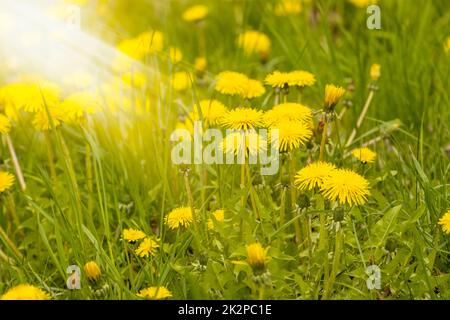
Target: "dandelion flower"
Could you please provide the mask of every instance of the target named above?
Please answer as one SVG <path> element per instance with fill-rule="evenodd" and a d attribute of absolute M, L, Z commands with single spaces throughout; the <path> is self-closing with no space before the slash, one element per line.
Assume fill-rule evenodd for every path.
<path fill-rule="evenodd" d="M 376 157 L 376 153 L 371 150 L 368 148 L 357 148 L 352 151 L 352 155 L 362 163 L 365 164 L 374 162 L 374 161 Z"/>
<path fill-rule="evenodd" d="M 262 245 L 258 242 L 255 243 L 247 245 L 246 249 L 247 253 L 247 262 L 254 270 L 258 270 L 259 271 L 264 270 L 267 259 L 266 254 L 267 256 L 267 249 L 264 249 Z"/>
<path fill-rule="evenodd" d="M 191 77 L 189 73 L 184 71 L 179 71 L 181 72 L 176 72 L 173 76 L 172 83 L 172 87 L 177 91 L 183 91 L 191 87 Z"/>
<path fill-rule="evenodd" d="M 207 66 L 207 61 L 205 57 L 197 57 L 195 60 L 194 64 L 195 70 L 198 73 L 202 73 L 206 70 Z"/>
<path fill-rule="evenodd" d="M 280 0 L 276 5 L 274 9 L 275 15 L 280 16 L 295 15 L 300 13 L 302 8 L 300 0 Z"/>
<path fill-rule="evenodd" d="M 264 124 L 268 127 L 273 126 L 280 122 L 287 121 L 296 121 L 301 122 L 308 125 L 311 123 L 313 115 L 311 109 L 301 104 L 295 103 L 283 103 L 273 107 L 273 108 L 265 113 L 263 117 Z"/>
<path fill-rule="evenodd" d="M 285 72 L 275 71 L 274 72 L 266 76 L 265 81 L 266 84 L 274 88 L 281 88 L 279 89 L 287 88 L 291 79 L 288 73 Z"/>
<path fill-rule="evenodd" d="M 85 116 L 87 114 L 92 114 L 99 109 L 100 104 L 100 100 L 92 94 L 86 91 L 82 91 L 70 95 L 62 102 L 61 107 L 63 116 L 65 122 L 79 123 Z"/>
<path fill-rule="evenodd" d="M 338 200 L 340 204 L 361 205 L 367 202 L 367 198 L 370 194 L 368 181 L 360 175 L 348 169 L 338 169 L 331 172 L 329 176 L 325 178 L 321 187 L 322 194 L 330 201 L 334 201 Z"/>
<path fill-rule="evenodd" d="M 1 193 L 11 188 L 13 185 L 15 181 L 15 176 L 7 172 L 1 171 L 0 172 L 0 193 Z"/>
<path fill-rule="evenodd" d="M 9 119 L 9 118 L 4 115 L 0 114 L 0 134 L 7 134 L 10 132 L 11 128 L 11 123 Z"/>
<path fill-rule="evenodd" d="M 377 0 L 350 0 L 348 1 L 354 5 L 359 8 L 363 8 L 367 7 L 372 4 L 375 4 L 379 1 Z"/>
<path fill-rule="evenodd" d="M 142 72 L 138 72 L 134 71 L 135 72 L 127 72 L 122 75 L 122 80 L 127 84 L 135 88 L 144 88 L 147 81 L 147 79 L 146 75 Z"/>
<path fill-rule="evenodd" d="M 202 116 L 203 119 L 207 125 L 215 125 L 219 124 L 221 120 L 228 110 L 225 105 L 223 105 L 220 101 L 212 99 L 213 100 L 201 100 L 199 103 Z M 194 106 L 193 110 L 190 115 L 193 121 L 200 120 L 200 117 L 197 106 Z"/>
<path fill-rule="evenodd" d="M 239 47 L 243 49 L 246 55 L 250 55 L 254 53 L 258 53 L 260 55 L 264 57 L 268 55 L 270 51 L 271 42 L 268 36 L 262 32 L 256 31 L 250 30 L 252 31 L 246 31 L 238 36 L 237 43 Z"/>
<path fill-rule="evenodd" d="M 98 265 L 95 261 L 90 261 L 85 264 L 83 269 L 86 274 L 88 279 L 91 280 L 95 281 L 100 277 L 101 273 L 100 267 Z"/>
<path fill-rule="evenodd" d="M 345 93 L 345 89 L 331 84 L 327 84 L 325 88 L 325 108 L 328 110 L 333 110 L 334 107 L 339 101 Z"/>
<path fill-rule="evenodd" d="M 219 147 L 223 152 L 236 155 L 252 156 L 256 155 L 261 151 L 265 151 L 267 146 L 267 141 L 261 136 L 253 130 L 247 131 L 240 131 L 236 132 L 228 133 L 220 144 Z"/>
<path fill-rule="evenodd" d="M 444 43 L 444 49 L 445 53 L 448 53 L 446 54 L 450 53 L 450 36 L 449 36 Z"/>
<path fill-rule="evenodd" d="M 65 118 L 64 110 L 62 108 L 54 107 L 50 107 L 47 112 L 46 109 L 36 112 L 32 122 L 34 126 L 37 130 L 44 131 L 48 131 L 52 129 L 52 127 L 56 127 L 60 126 L 62 122 Z"/>
<path fill-rule="evenodd" d="M 197 5 L 189 7 L 182 15 L 183 20 L 190 22 L 197 22 L 203 20 L 208 15 L 209 11 L 208 7 L 207 7 L 203 5 Z"/>
<path fill-rule="evenodd" d="M 263 125 L 262 119 L 263 115 L 263 112 L 255 109 L 249 108 L 236 108 L 236 109 L 228 111 L 223 117 L 220 123 L 230 129 L 239 130 L 247 130 L 258 127 Z"/>
<path fill-rule="evenodd" d="M 233 95 L 240 95 L 244 94 L 245 87 L 247 86 L 248 81 L 248 77 L 241 73 L 230 71 L 225 71 L 217 74 L 216 81 L 215 90 L 223 94 L 235 96 Z"/>
<path fill-rule="evenodd" d="M 221 209 L 214 211 L 212 214 L 215 220 L 215 221 L 219 222 L 223 222 L 224 220 L 224 210 Z M 213 230 L 214 228 L 214 222 L 212 218 L 208 219 L 207 224 L 209 230 Z"/>
<path fill-rule="evenodd" d="M 279 149 L 281 152 L 290 151 L 298 148 L 305 145 L 307 141 L 309 141 L 313 134 L 311 129 L 304 124 L 300 122 L 294 121 L 284 121 L 276 124 L 275 126 L 271 127 L 270 134 L 272 135 L 273 130 L 278 130 L 279 140 Z"/>
<path fill-rule="evenodd" d="M 265 93 L 265 89 L 263 85 L 260 81 L 251 79 L 248 79 L 247 83 L 246 84 L 243 89 L 242 96 L 243 98 L 250 99 L 256 98 L 261 96 Z"/>
<path fill-rule="evenodd" d="M 156 250 L 159 246 L 158 243 L 153 240 L 149 238 L 145 238 L 140 244 L 138 248 L 135 251 L 136 254 L 141 257 L 144 258 L 148 257 L 149 255 L 153 256 L 155 254 Z"/>
<path fill-rule="evenodd" d="M 145 233 L 139 230 L 138 230 L 130 228 L 128 229 L 124 229 L 122 235 L 123 239 L 129 242 L 129 243 L 133 243 L 146 237 Z"/>
<path fill-rule="evenodd" d="M 183 59 L 183 55 L 180 49 L 176 47 L 173 47 L 169 48 L 169 57 L 172 63 L 175 64 L 179 62 Z"/>
<path fill-rule="evenodd" d="M 181 207 L 175 209 L 170 212 L 166 218 L 166 222 L 170 229 L 177 229 L 181 227 L 188 227 L 194 220 L 193 214 L 192 213 L 192 209 L 189 207 Z"/>
<path fill-rule="evenodd" d="M 142 290 L 136 295 L 140 297 L 153 300 L 159 300 L 168 298 L 172 297 L 172 294 L 166 287 L 162 286 L 160 287 L 150 287 Z"/>
<path fill-rule="evenodd" d="M 325 162 L 316 162 L 310 164 L 298 171 L 295 177 L 294 183 L 297 188 L 301 190 L 312 190 L 317 187 L 321 187 L 325 179 L 329 177 L 331 173 L 336 169 L 335 165 Z"/>
<path fill-rule="evenodd" d="M 289 77 L 288 84 L 290 86 L 296 86 L 300 88 L 302 88 L 306 86 L 310 86 L 314 85 L 316 81 L 315 76 L 311 73 L 306 71 L 300 70 L 296 70 L 298 71 L 293 71 L 288 73 L 288 79 Z"/>
<path fill-rule="evenodd" d="M 447 234 L 450 234 L 450 210 L 449 210 L 441 217 L 438 223 L 438 224 L 442 226 L 443 231 Z"/>
<path fill-rule="evenodd" d="M 136 39 L 138 46 L 138 50 L 140 50 L 140 55 L 142 56 L 146 54 L 150 54 L 162 51 L 164 46 L 164 36 L 160 31 L 154 30 L 152 31 L 147 31 L 140 34 Z"/>
<path fill-rule="evenodd" d="M 381 66 L 378 64 L 372 64 L 370 70 L 370 76 L 373 81 L 377 81 L 379 78 L 381 74 Z"/>
<path fill-rule="evenodd" d="M 50 295 L 42 290 L 32 285 L 26 284 L 22 284 L 8 290 L 6 293 L 1 296 L 1 300 L 50 300 Z"/>

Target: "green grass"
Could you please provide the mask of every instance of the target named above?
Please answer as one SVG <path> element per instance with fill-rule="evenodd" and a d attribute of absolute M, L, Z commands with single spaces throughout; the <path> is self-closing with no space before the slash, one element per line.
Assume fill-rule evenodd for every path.
<path fill-rule="evenodd" d="M 45 289 L 58 299 L 135 299 L 138 291 L 146 287 L 164 285 L 179 299 L 450 299 L 450 241 L 436 221 L 448 210 L 450 161 L 445 149 L 450 142 L 449 56 L 444 54 L 443 41 L 450 33 L 450 5 L 448 1 L 381 1 L 382 30 L 368 30 L 365 26 L 367 14 L 344 1 L 313 1 L 314 9 L 307 5 L 299 16 L 274 17 L 269 1 L 209 1 L 210 15 L 205 22 L 208 66 L 207 84 L 181 94 L 167 89 L 173 71 L 162 57 L 147 64 L 162 70 L 163 81 L 150 77 L 146 92 L 152 101 L 149 113 L 128 112 L 120 117 L 106 113 L 81 126 L 64 125 L 49 132 L 57 177 L 51 177 L 45 136 L 30 126 L 28 118 L 19 120 L 11 134 L 28 186 L 24 193 L 17 187 L 0 195 L 0 224 L 6 233 L 0 235 L 0 293 L 17 284 L 30 283 Z M 177 99 L 190 111 L 199 99 L 214 97 L 233 107 L 239 103 L 238 98 L 228 99 L 213 91 L 212 76 L 224 70 L 236 70 L 261 80 L 272 70 L 304 69 L 316 74 L 317 83 L 303 92 L 302 102 L 316 110 L 321 109 L 325 84 L 332 83 L 347 86 L 351 81 L 356 89 L 346 96 L 354 103 L 339 123 L 341 142 L 347 141 L 368 96 L 369 68 L 372 63 L 380 63 L 382 75 L 367 116 L 350 149 L 339 148 L 334 124 L 332 128 L 326 160 L 361 173 L 370 181 L 372 194 L 367 205 L 346 209 L 340 232 L 335 229 L 335 210 L 317 194 L 308 194 L 312 206 L 295 216 L 287 209 L 286 225 L 279 225 L 280 200 L 283 190 L 278 176 L 261 177 L 257 166 L 250 168 L 252 178 L 240 189 L 240 167 L 236 165 L 191 165 L 188 179 L 199 216 L 198 233 L 192 230 L 169 231 L 163 218 L 174 208 L 189 205 L 181 168 L 171 164 L 169 138 L 179 115 L 185 113 Z M 105 26 L 118 38 L 136 35 L 150 28 L 162 30 L 167 44 L 180 47 L 185 57 L 177 68 L 192 70 L 192 63 L 198 55 L 196 31 L 179 17 L 188 4 L 172 0 L 166 5 L 155 5 L 150 1 L 135 1 L 129 11 L 127 1 L 111 1 Z M 273 42 L 269 60 L 262 65 L 256 57 L 247 57 L 234 45 L 237 33 L 250 28 L 266 32 Z M 139 258 L 121 238 L 121 231 L 130 226 L 160 238 L 160 248 L 154 258 Z M 89 260 L 97 260 L 103 274 L 96 283 L 89 282 L 83 274 L 81 290 L 66 290 L 66 268 L 73 263 L 81 267 Z M 256 241 L 269 248 L 266 274 L 255 278 L 250 267 L 230 262 L 245 259 L 245 245 Z M 346 154 L 352 148 L 379 137 L 379 141 L 370 147 L 378 153 L 376 163 L 363 167 Z M 380 290 L 368 290 L 366 268 L 373 264 L 380 267 L 382 275 Z M 318 136 L 311 149 L 296 152 L 296 170 L 302 169 L 308 158 L 318 158 Z M 219 208 L 225 209 L 225 222 L 216 225 L 215 231 L 208 231 L 206 224 L 211 212 Z M 303 232 L 311 233 L 311 243 L 296 244 L 293 233 L 298 219 Z M 267 111 L 274 105 L 269 90 L 265 97 L 252 101 L 251 105 Z M 1 145 L 2 170 L 14 171 L 6 144 Z M 335 251 L 336 237 L 342 237 L 342 248 Z M 255 201 L 261 220 L 257 220 L 251 198 Z M 311 9 L 318 15 L 313 25 L 310 18 Z M 244 194 L 249 199 L 243 208 L 240 201 Z M 288 99 L 296 102 L 297 94 L 292 91 Z M 86 164 L 86 151 L 90 157 L 90 170 Z M 201 178 L 205 170 L 208 174 L 208 181 Z M 394 131 L 392 122 L 402 124 Z M 95 28 L 99 24 L 92 22 L 87 26 Z M 321 220 L 327 224 L 321 230 Z"/>

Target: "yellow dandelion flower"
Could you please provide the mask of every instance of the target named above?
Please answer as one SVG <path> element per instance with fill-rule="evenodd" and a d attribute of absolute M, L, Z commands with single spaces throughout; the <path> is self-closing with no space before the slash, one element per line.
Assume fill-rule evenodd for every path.
<path fill-rule="evenodd" d="M 15 176 L 7 172 L 1 171 L 0 172 L 0 193 L 1 193 L 11 188 L 13 185 L 15 181 Z"/>
<path fill-rule="evenodd" d="M 184 12 L 182 16 L 183 20 L 190 22 L 197 22 L 202 20 L 205 19 L 209 12 L 209 10 L 207 6 L 203 5 L 195 5 L 190 7 Z"/>
<path fill-rule="evenodd" d="M 375 159 L 377 154 L 368 148 L 357 148 L 352 151 L 352 155 L 362 163 L 365 164 L 374 162 Z"/>
<path fill-rule="evenodd" d="M 315 84 L 316 80 L 315 76 L 311 73 L 306 71 L 301 70 L 297 70 L 288 73 L 288 85 L 292 87 L 295 86 L 302 88 L 307 86 L 311 86 Z"/>
<path fill-rule="evenodd" d="M 241 73 L 230 71 L 225 71 L 220 73 L 216 77 L 216 81 L 215 90 L 223 94 L 232 95 L 232 96 L 237 95 L 242 95 L 248 82 L 248 77 Z"/>
<path fill-rule="evenodd" d="M 259 242 L 255 242 L 257 243 L 250 244 L 246 246 L 247 256 L 247 263 L 255 270 L 264 270 L 267 259 L 267 249 L 263 248 L 263 247 Z"/>
<path fill-rule="evenodd" d="M 225 105 L 223 105 L 220 101 L 212 99 L 214 100 L 201 100 L 199 103 L 202 116 L 203 120 L 208 126 L 215 125 L 219 124 L 223 117 L 227 112 L 228 110 Z M 200 116 L 198 111 L 198 107 L 194 105 L 193 110 L 190 114 L 191 119 L 195 120 L 200 120 Z"/>
<path fill-rule="evenodd" d="M 73 123 L 78 123 L 88 114 L 92 114 L 99 109 L 101 103 L 99 99 L 95 96 L 89 92 L 83 91 L 79 91 L 81 92 L 74 93 L 68 96 L 62 103 L 60 108 L 62 109 L 63 119 L 64 122 Z"/>
<path fill-rule="evenodd" d="M 263 125 L 262 119 L 263 117 L 263 112 L 255 109 L 249 108 L 236 108 L 236 109 L 228 111 L 223 117 L 221 121 L 222 125 L 230 129 L 239 130 L 247 130 L 255 128 Z"/>
<path fill-rule="evenodd" d="M 188 207 L 181 207 L 175 209 L 170 212 L 166 218 L 166 223 L 170 229 L 177 229 L 181 227 L 188 227 L 194 220 L 193 214 L 192 213 L 192 209 Z"/>
<path fill-rule="evenodd" d="M 275 15 L 280 16 L 295 15 L 300 13 L 302 9 L 300 0 L 280 0 L 276 5 L 274 9 Z"/>
<path fill-rule="evenodd" d="M 145 258 L 151 255 L 151 256 L 155 255 L 156 250 L 159 246 L 158 243 L 153 240 L 149 238 L 145 238 L 140 244 L 139 246 L 135 251 L 135 253 L 139 256 L 143 258 Z"/>
<path fill-rule="evenodd" d="M 274 88 L 284 88 L 288 87 L 290 79 L 291 79 L 289 74 L 285 72 L 275 71 L 274 72 L 266 76 L 265 81 L 266 84 Z"/>
<path fill-rule="evenodd" d="M 223 222 L 225 217 L 224 214 L 224 210 L 220 209 L 215 211 L 212 214 L 215 220 L 215 221 L 219 222 Z M 212 218 L 208 219 L 207 224 L 209 230 L 213 230 L 214 228 L 214 222 Z"/>
<path fill-rule="evenodd" d="M 321 187 L 321 191 L 325 198 L 332 201 L 339 200 L 340 204 L 361 205 L 367 202 L 367 198 L 370 194 L 368 181 L 360 175 L 348 169 L 337 169 L 330 172 L 329 176 L 325 178 Z"/>
<path fill-rule="evenodd" d="M 142 290 L 136 295 L 140 297 L 153 300 L 159 300 L 168 298 L 172 297 L 172 294 L 166 287 L 162 286 L 160 287 L 150 287 Z"/>
<path fill-rule="evenodd" d="M 129 243 L 133 243 L 137 241 L 138 240 L 144 239 L 146 236 L 144 232 L 134 229 L 130 228 L 128 229 L 124 229 L 122 235 L 123 239 L 129 242 Z"/>
<path fill-rule="evenodd" d="M 248 79 L 248 80 L 245 86 L 244 86 L 242 94 L 241 94 L 243 98 L 250 99 L 256 98 L 261 96 L 265 93 L 265 89 L 263 85 L 260 81 L 251 79 Z"/>
<path fill-rule="evenodd" d="M 119 51 L 126 55 L 130 58 L 137 60 L 141 60 L 144 56 L 144 52 L 142 49 L 141 45 L 137 39 L 133 38 L 129 38 L 131 39 L 125 39 L 118 43 L 116 47 L 118 51 Z"/>
<path fill-rule="evenodd" d="M 46 109 L 36 112 L 32 122 L 34 126 L 37 130 L 43 131 L 47 131 L 51 130 L 53 126 L 56 127 L 60 126 L 62 122 L 65 118 L 64 110 L 62 108 L 54 107 L 50 107 L 47 112 Z"/>
<path fill-rule="evenodd" d="M 145 87 L 147 80 L 146 76 L 143 72 L 139 72 L 135 71 L 133 72 L 127 72 L 122 75 L 122 80 L 127 84 L 135 88 L 141 88 L 141 89 Z"/>
<path fill-rule="evenodd" d="M 373 81 L 377 81 L 379 78 L 381 74 L 381 68 L 380 64 L 372 64 L 370 70 L 370 76 Z"/>
<path fill-rule="evenodd" d="M 294 183 L 297 188 L 301 190 L 312 190 L 317 187 L 321 187 L 323 183 L 324 179 L 328 178 L 332 172 L 336 169 L 335 165 L 325 162 L 318 162 L 310 164 L 298 171 L 295 177 Z"/>
<path fill-rule="evenodd" d="M 36 112 L 42 110 L 45 106 L 52 107 L 57 106 L 59 102 L 60 92 L 59 87 L 51 83 L 45 82 L 41 82 L 37 83 L 14 83 L 2 87 L 0 94 L 0 101 L 6 109 L 11 107 L 16 112 L 22 108 L 28 112 Z"/>
<path fill-rule="evenodd" d="M 450 36 L 449 36 L 444 43 L 444 49 L 445 53 L 448 53 L 446 54 L 450 53 Z"/>
<path fill-rule="evenodd" d="M 334 107 L 339 101 L 345 93 L 345 89 L 331 84 L 327 84 L 325 88 L 325 108 L 329 110 L 333 110 Z"/>
<path fill-rule="evenodd" d="M 177 91 L 182 91 L 186 90 L 191 87 L 191 76 L 188 72 L 182 71 L 178 72 L 177 72 L 173 75 L 172 82 L 172 87 Z"/>
<path fill-rule="evenodd" d="M 198 73 L 202 73 L 206 70 L 207 66 L 207 61 L 205 57 L 197 57 L 194 64 L 196 72 Z"/>
<path fill-rule="evenodd" d="M 26 284 L 22 284 L 8 290 L 8 291 L 1 296 L 1 300 L 50 300 L 50 295 L 42 290 L 32 285 Z"/>
<path fill-rule="evenodd" d="M 281 152 L 290 151 L 298 148 L 305 145 L 311 138 L 313 134 L 312 130 L 302 122 L 294 121 L 282 121 L 284 122 L 279 122 L 271 128 L 270 133 L 271 135 L 273 130 L 278 130 L 279 138 L 279 149 Z"/>
<path fill-rule="evenodd" d="M 10 132 L 11 128 L 11 123 L 9 119 L 9 118 L 4 115 L 0 114 L 0 134 L 7 134 Z"/>
<path fill-rule="evenodd" d="M 442 226 L 443 231 L 447 234 L 450 234 L 450 210 L 449 210 L 441 217 L 438 223 L 438 224 Z"/>
<path fill-rule="evenodd" d="M 140 51 L 141 51 L 140 56 L 142 56 L 146 54 L 150 54 L 162 51 L 164 46 L 164 36 L 160 31 L 154 30 L 152 31 L 147 31 L 140 34 L 136 39 L 137 44 Z"/>
<path fill-rule="evenodd" d="M 90 261 L 85 264 L 83 269 L 86 274 L 88 279 L 94 281 L 95 281 L 100 277 L 101 273 L 100 267 L 98 265 L 95 261 Z"/>
<path fill-rule="evenodd" d="M 267 56 L 270 51 L 271 42 L 269 37 L 265 34 L 261 32 L 257 31 L 249 30 L 251 31 L 246 31 L 239 35 L 237 39 L 237 43 L 239 47 L 243 49 L 246 55 L 250 55 L 254 53 L 257 53 L 262 56 Z"/>
<path fill-rule="evenodd" d="M 169 50 L 169 58 L 173 64 L 175 64 L 179 62 L 183 59 L 183 55 L 180 49 L 176 47 L 170 47 Z"/>
<path fill-rule="evenodd" d="M 349 0 L 349 2 L 353 4 L 355 6 L 359 8 L 364 8 L 369 6 L 370 5 L 375 4 L 379 1 L 377 0 Z"/>
<path fill-rule="evenodd" d="M 247 131 L 241 131 L 229 133 L 225 136 L 219 147 L 222 152 L 237 155 L 252 156 L 256 155 L 261 151 L 265 151 L 267 146 L 267 141 L 261 136 L 253 130 Z"/>
<path fill-rule="evenodd" d="M 287 121 L 294 121 L 301 122 L 308 125 L 311 123 L 313 115 L 311 109 L 301 104 L 295 103 L 283 103 L 273 107 L 273 108 L 265 113 L 263 117 L 264 124 L 268 127 L 275 125 L 280 122 Z"/>

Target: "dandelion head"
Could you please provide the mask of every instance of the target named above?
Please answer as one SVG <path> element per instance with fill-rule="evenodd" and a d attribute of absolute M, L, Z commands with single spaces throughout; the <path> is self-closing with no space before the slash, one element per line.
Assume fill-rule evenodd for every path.
<path fill-rule="evenodd" d="M 7 134 L 10 132 L 11 128 L 11 122 L 8 117 L 2 114 L 0 114 L 0 134 Z"/>
<path fill-rule="evenodd" d="M 213 230 L 214 228 L 214 220 L 217 221 L 218 222 L 223 222 L 224 220 L 224 210 L 221 209 L 214 211 L 212 214 L 214 218 L 215 219 L 210 218 L 208 219 L 207 224 L 209 230 Z"/>
<path fill-rule="evenodd" d="M 252 156 L 256 155 L 260 152 L 266 150 L 267 146 L 267 141 L 261 136 L 253 130 L 247 131 L 240 131 L 228 133 L 218 147 L 225 153 L 237 155 L 242 155 L 246 157 L 250 155 Z"/>
<path fill-rule="evenodd" d="M 276 5 L 274 9 L 274 12 L 276 16 L 280 16 L 295 15 L 300 13 L 302 9 L 301 3 L 300 0 L 280 0 Z"/>
<path fill-rule="evenodd" d="M 294 183 L 297 188 L 301 190 L 312 190 L 317 187 L 321 187 L 325 179 L 329 177 L 331 173 L 336 169 L 335 165 L 325 162 L 316 162 L 310 164 L 298 171 L 295 177 Z"/>
<path fill-rule="evenodd" d="M 95 261 L 90 261 L 85 264 L 83 269 L 86 274 L 88 279 L 94 281 L 95 281 L 100 277 L 101 273 L 100 267 L 98 265 Z"/>
<path fill-rule="evenodd" d="M 181 227 L 187 227 L 193 222 L 194 218 L 192 213 L 192 209 L 189 207 L 181 207 L 173 210 L 167 215 L 166 219 L 166 223 L 170 229 L 177 229 Z"/>
<path fill-rule="evenodd" d="M 450 210 L 449 210 L 442 216 L 438 222 L 438 224 L 442 226 L 442 230 L 447 234 L 450 234 Z"/>
<path fill-rule="evenodd" d="M 152 239 L 148 238 L 145 238 L 140 244 L 138 248 L 135 251 L 136 254 L 141 257 L 144 258 L 155 255 L 156 251 L 156 250 L 159 246 L 157 242 Z"/>
<path fill-rule="evenodd" d="M 337 169 L 330 172 L 329 176 L 325 178 L 321 187 L 321 191 L 325 198 L 331 201 L 335 201 L 338 200 L 340 204 L 357 205 L 362 205 L 367 202 L 367 198 L 370 194 L 368 181 L 360 175 L 348 169 Z"/>
<path fill-rule="evenodd" d="M 191 87 L 191 76 L 188 72 L 182 71 L 174 73 L 172 80 L 172 87 L 177 91 L 183 91 Z"/>
<path fill-rule="evenodd" d="M 182 16 L 183 20 L 190 22 L 197 22 L 202 20 L 205 19 L 209 12 L 209 10 L 207 6 L 203 5 L 195 5 L 190 7 L 185 11 L 184 12 Z"/>
<path fill-rule="evenodd" d="M 50 295 L 39 288 L 32 285 L 26 284 L 22 284 L 8 290 L 8 291 L 1 296 L 1 300 L 50 300 Z"/>
<path fill-rule="evenodd" d="M 327 84 L 325 88 L 325 108 L 328 110 L 333 110 L 334 107 L 339 101 L 345 93 L 345 89 L 341 87 L 330 84 Z"/>
<path fill-rule="evenodd" d="M 202 73 L 206 70 L 207 66 L 207 61 L 205 57 L 197 57 L 194 64 L 195 70 L 198 73 Z"/>
<path fill-rule="evenodd" d="M 227 112 L 223 117 L 221 121 L 222 125 L 230 129 L 239 130 L 247 130 L 255 128 L 263 125 L 262 119 L 263 117 L 263 112 L 255 109 L 249 108 L 237 108 Z"/>
<path fill-rule="evenodd" d="M 122 233 L 122 238 L 130 243 L 133 243 L 146 237 L 145 233 L 139 230 L 138 230 L 130 228 L 128 229 L 124 229 Z"/>
<path fill-rule="evenodd" d="M 261 96 L 265 93 L 265 89 L 263 85 L 260 81 L 251 79 L 248 79 L 245 86 L 244 86 L 242 94 L 242 97 L 246 99 L 251 99 L 256 98 Z"/>
<path fill-rule="evenodd" d="M 352 151 L 352 155 L 362 163 L 365 164 L 369 163 L 373 163 L 376 157 L 376 153 L 369 149 L 370 148 L 363 147 L 365 148 L 359 148 L 355 149 Z"/>
<path fill-rule="evenodd" d="M 349 2 L 353 4 L 355 6 L 359 8 L 365 8 L 372 4 L 375 4 L 379 1 L 377 0 L 349 0 Z"/>
<path fill-rule="evenodd" d="M 266 76 L 265 81 L 266 84 L 274 88 L 278 88 L 281 89 L 289 87 L 290 77 L 289 73 L 277 71 L 274 71 L 274 72 Z"/>
<path fill-rule="evenodd" d="M 274 130 L 278 130 L 279 151 L 284 152 L 291 151 L 305 145 L 307 141 L 311 139 L 313 133 L 311 129 L 302 122 L 294 121 L 282 121 L 284 122 L 279 122 L 275 125 L 271 127 L 270 132 L 271 137 Z"/>
<path fill-rule="evenodd" d="M 381 66 L 382 65 L 374 63 L 376 64 L 372 64 L 370 70 L 370 76 L 373 81 L 377 81 L 379 78 L 381 74 Z"/>
<path fill-rule="evenodd" d="M 264 270 L 267 259 L 267 249 L 263 248 L 263 247 L 259 242 L 255 242 L 257 243 L 250 244 L 246 246 L 247 258 L 247 263 L 255 270 L 261 271 Z"/>
<path fill-rule="evenodd" d="M 61 125 L 62 121 L 64 120 L 66 116 L 63 109 L 58 107 L 49 107 L 48 110 L 44 109 L 36 112 L 32 121 L 33 124 L 36 129 L 42 131 L 48 131 L 55 127 L 55 128 Z"/>
<path fill-rule="evenodd" d="M 239 95 L 243 94 L 246 86 L 248 82 L 248 78 L 244 74 L 232 71 L 225 71 L 217 74 L 216 81 L 215 90 L 223 94 L 234 96 L 235 95 Z"/>
<path fill-rule="evenodd" d="M 264 57 L 268 55 L 270 51 L 271 42 L 269 37 L 263 33 L 258 31 L 250 30 L 251 31 L 246 31 L 240 34 L 237 39 L 237 43 L 239 47 L 243 49 L 246 55 L 250 55 L 256 53 Z"/>
<path fill-rule="evenodd" d="M 293 71 L 288 73 L 289 81 L 288 80 L 288 85 L 292 87 L 296 86 L 297 87 L 302 88 L 307 86 L 311 86 L 315 84 L 316 80 L 315 76 L 311 73 L 306 71 L 300 70 L 296 70 L 298 71 Z"/>
<path fill-rule="evenodd" d="M 214 99 L 210 100 L 201 100 L 199 103 L 202 116 L 203 119 L 207 125 L 215 125 L 219 124 L 221 120 L 228 110 L 224 104 L 217 100 Z M 191 118 L 194 120 L 200 120 L 201 118 L 198 111 L 198 107 L 194 106 L 193 110 L 191 113 Z"/>
<path fill-rule="evenodd" d="M 450 53 L 450 37 L 449 35 L 444 43 L 444 49 L 445 53 L 448 53 L 446 54 Z"/>
<path fill-rule="evenodd" d="M 137 49 L 140 51 L 140 56 L 143 56 L 147 54 L 150 54 L 162 51 L 164 46 L 164 36 L 160 31 L 154 30 L 152 31 L 148 31 L 144 32 L 137 36 L 136 40 L 138 47 Z"/>
<path fill-rule="evenodd" d="M 89 92 L 83 91 L 72 94 L 65 99 L 61 104 L 62 114 L 65 122 L 72 123 L 78 123 L 88 114 L 92 114 L 99 109 L 101 104 L 99 99 Z"/>
<path fill-rule="evenodd" d="M 311 109 L 301 104 L 295 103 L 283 103 L 273 107 L 273 108 L 265 113 L 263 117 L 264 124 L 268 127 L 273 126 L 280 122 L 287 121 L 296 121 L 301 122 L 308 125 L 311 123 L 313 115 Z"/>
<path fill-rule="evenodd" d="M 180 49 L 176 47 L 170 47 L 169 50 L 169 58 L 172 63 L 175 64 L 179 62 L 183 59 L 183 55 Z"/>
<path fill-rule="evenodd" d="M 150 287 L 142 290 L 136 295 L 142 298 L 153 300 L 160 300 L 172 297 L 172 293 L 165 287 L 163 286 L 159 286 L 161 287 Z"/>

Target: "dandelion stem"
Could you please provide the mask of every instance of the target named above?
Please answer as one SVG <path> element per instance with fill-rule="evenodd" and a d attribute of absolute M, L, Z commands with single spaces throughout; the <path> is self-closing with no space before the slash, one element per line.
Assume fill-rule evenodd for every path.
<path fill-rule="evenodd" d="M 325 300 L 329 299 L 331 292 L 335 279 L 340 267 L 340 259 L 343 247 L 343 237 L 344 237 L 342 224 L 337 223 L 336 229 L 335 244 L 335 249 L 334 253 L 331 273 L 329 278 L 325 285 L 324 293 L 323 298 Z"/>
<path fill-rule="evenodd" d="M 9 134 L 6 134 L 5 136 L 9 151 L 12 159 L 16 174 L 20 187 L 23 192 L 26 190 L 26 184 L 20 164 L 17 157 L 13 143 Z"/>
<path fill-rule="evenodd" d="M 296 190 L 294 186 L 295 174 L 295 158 L 293 152 L 289 152 L 289 168 L 290 184 L 289 189 L 290 187 L 291 199 L 291 209 L 293 213 L 293 215 L 299 214 L 296 209 L 296 201 L 297 197 Z M 301 230 L 300 219 L 296 219 L 294 223 L 296 238 L 297 243 L 301 243 L 302 237 Z"/>
<path fill-rule="evenodd" d="M 346 147 L 348 147 L 353 143 L 355 136 L 356 138 L 357 131 L 361 126 L 364 119 L 367 113 L 374 96 L 374 90 L 370 90 L 370 92 L 365 104 L 357 121 L 355 128 L 353 129 L 351 134 L 346 144 Z"/>
<path fill-rule="evenodd" d="M 328 126 L 327 117 L 325 114 L 323 118 L 324 124 L 323 129 L 321 142 L 320 149 L 319 160 L 322 161 L 324 160 L 324 155 L 325 147 L 327 136 Z"/>
<path fill-rule="evenodd" d="M 54 162 L 54 154 L 52 144 L 49 133 L 46 131 L 44 133 L 47 149 L 47 154 L 49 167 L 52 180 L 55 182 L 57 181 L 56 168 Z"/>

